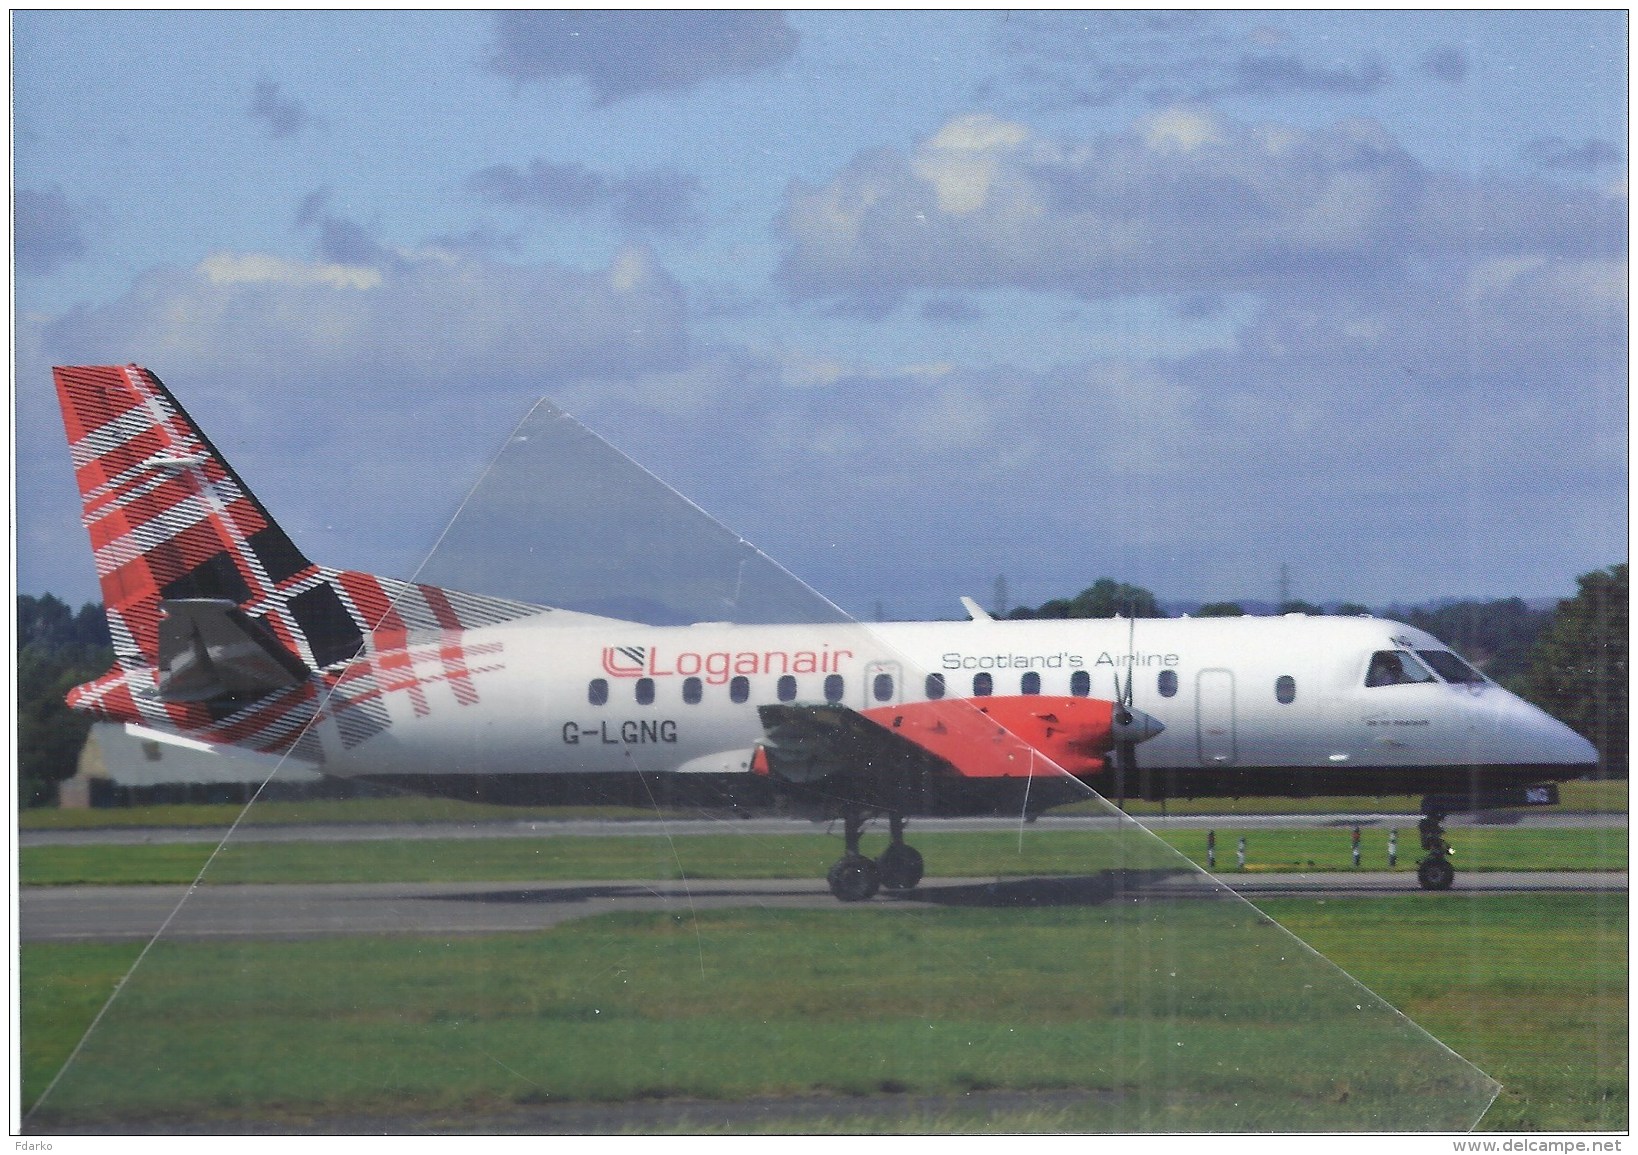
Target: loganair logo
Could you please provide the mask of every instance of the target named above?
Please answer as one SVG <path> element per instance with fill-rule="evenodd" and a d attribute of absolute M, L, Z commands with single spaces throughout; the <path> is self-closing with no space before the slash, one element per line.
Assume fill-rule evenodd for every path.
<path fill-rule="evenodd" d="M 605 647 L 602 652 L 602 664 L 604 671 L 614 677 L 635 678 L 646 673 L 646 662 L 647 652 L 645 647 Z"/>
<path fill-rule="evenodd" d="M 739 675 L 838 673 L 854 655 L 852 650 L 823 647 L 814 650 L 718 651 L 707 652 L 685 651 L 665 654 L 661 647 L 619 646 L 602 648 L 602 670 L 610 676 L 620 678 L 659 677 L 676 675 L 703 677 L 709 684 L 720 685 Z"/>

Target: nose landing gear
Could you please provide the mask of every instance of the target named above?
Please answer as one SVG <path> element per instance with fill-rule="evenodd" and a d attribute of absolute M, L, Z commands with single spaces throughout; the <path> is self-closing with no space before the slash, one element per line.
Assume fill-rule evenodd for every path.
<path fill-rule="evenodd" d="M 1424 816 L 1418 826 L 1423 850 L 1428 852 L 1418 865 L 1417 876 L 1422 888 L 1436 891 L 1450 889 L 1455 877 L 1455 871 L 1449 860 L 1451 849 L 1444 839 L 1443 821 L 1445 814 L 1437 812 L 1430 812 Z"/>
<path fill-rule="evenodd" d="M 1455 877 L 1455 871 L 1449 860 L 1453 852 L 1444 839 L 1443 821 L 1449 814 L 1508 808 L 1549 806 L 1558 804 L 1559 794 L 1557 783 L 1504 787 L 1457 793 L 1430 794 L 1423 797 L 1420 807 L 1424 816 L 1418 826 L 1425 856 L 1418 865 L 1418 881 L 1424 889 L 1438 891 L 1450 889 Z"/>

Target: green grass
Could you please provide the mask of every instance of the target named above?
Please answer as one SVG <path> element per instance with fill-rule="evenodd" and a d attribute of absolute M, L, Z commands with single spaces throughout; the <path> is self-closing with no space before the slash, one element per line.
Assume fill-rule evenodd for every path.
<path fill-rule="evenodd" d="M 1334 970 L 1232 904 L 1183 903 L 1156 922 L 1153 908 L 736 911 L 596 917 L 539 934 L 456 939 L 354 938 L 235 944 L 160 944 L 31 1126 L 46 1130 L 186 1117 L 227 1127 L 253 1117 L 295 1127 L 328 1114 L 459 1118 L 543 1104 L 648 1098 L 932 1094 L 991 1089 L 1088 1089 L 1109 1094 L 1070 1106 L 985 1117 L 956 1106 L 895 1121 L 871 1118 L 865 1130 L 1418 1129 L 1467 1125 L 1455 1103 L 1484 1104 L 1485 1090 L 1336 978 Z M 1426 902 L 1362 899 L 1268 903 L 1270 910 L 1508 1086 L 1485 1125 L 1508 1129 L 1618 1129 L 1626 1126 L 1626 897 L 1445 896 Z M 24 945 L 21 960 L 24 1101 L 31 1106 L 135 952 L 130 946 Z M 805 1118 L 796 1130 L 850 1131 L 845 1105 L 833 1125 Z"/>
<path fill-rule="evenodd" d="M 972 1088 L 1091 1088 L 1118 1093 L 1105 1124 L 1120 1129 L 1211 1125 L 1362 1128 L 1386 1125 L 1389 1109 L 1432 1126 L 1483 1105 L 1485 1095 L 1466 1069 L 1406 1031 L 1396 1015 L 1367 1006 L 1329 970 L 1238 906 L 1191 902 L 1157 923 L 1146 910 L 1020 912 L 945 910 L 906 917 L 892 910 L 608 916 L 541 934 L 452 940 L 342 939 L 297 943 L 161 944 L 48 1105 L 57 1120 L 304 1111 L 446 1111 L 493 1103 L 904 1092 L 953 1095 Z M 1217 942 L 1254 968 L 1211 966 L 1206 942 Z M 42 948 L 26 966 L 58 970 L 63 948 Z M 1346 1029 L 1358 1050 L 1339 1052 L 1332 1041 Z"/>
<path fill-rule="evenodd" d="M 1504 1085 L 1501 1096 L 1483 1120 L 1484 1129 L 1503 1131 L 1625 1129 L 1628 1124 L 1628 895 L 1505 896 L 1445 896 L 1438 902 L 1406 902 L 1394 899 L 1275 900 L 1261 904 L 1265 910 Z"/>
<path fill-rule="evenodd" d="M 384 823 L 464 823 L 506 821 L 545 821 L 584 819 L 617 820 L 694 817 L 692 812 L 616 806 L 518 807 L 411 796 L 406 797 L 254 803 L 248 810 L 241 804 L 219 803 L 159 804 L 116 808 L 80 809 L 35 808 L 19 811 L 19 828 L 24 830 L 153 827 L 227 827 L 238 821 L 255 826 Z"/>
<path fill-rule="evenodd" d="M 1163 803 L 1128 798 L 1125 809 L 1135 817 L 1146 818 L 1163 816 L 1289 814 L 1293 815 L 1370 813 L 1420 815 L 1421 794 L 1372 797 L 1344 796 L 1297 798 L 1224 798 L 1174 799 Z M 1626 813 L 1628 809 L 1628 781 L 1624 779 L 1588 780 L 1560 782 L 1560 809 L 1606 813 Z M 1087 813 L 1096 812 L 1095 803 L 1076 803 L 1053 811 L 1057 814 Z"/>
<path fill-rule="evenodd" d="M 580 818 L 635 819 L 662 817 L 682 819 L 693 817 L 692 812 L 622 807 L 515 807 L 416 797 L 255 803 L 243 821 L 263 825 L 335 823 L 545 821 Z M 1216 799 L 1174 800 L 1164 804 L 1128 799 L 1127 811 L 1140 818 L 1205 814 L 1244 815 L 1258 814 L 1417 813 L 1421 796 L 1386 796 L 1377 798 L 1343 797 Z M 88 810 L 30 809 L 19 812 L 20 829 L 81 829 L 129 826 L 228 826 L 238 819 L 244 807 L 234 804 L 176 804 Z M 1624 813 L 1628 810 L 1628 782 L 1624 780 L 1576 781 L 1561 783 L 1561 809 Z M 1099 805 L 1087 801 L 1056 809 L 1054 815 L 1103 812 Z"/>
<path fill-rule="evenodd" d="M 1454 848 L 1453 864 L 1461 871 L 1532 870 L 1625 870 L 1628 863 L 1626 828 L 1588 828 L 1463 827 L 1447 829 L 1447 839 Z M 1352 870 L 1352 828 L 1217 830 L 1217 871 L 1237 873 L 1236 842 L 1243 835 L 1247 841 L 1246 872 Z M 1367 826 L 1361 830 L 1361 870 L 1388 870 L 1388 829 Z M 1206 864 L 1205 831 L 1160 832 L 1166 842 L 1202 866 Z M 1415 823 L 1398 828 L 1397 869 L 1411 873 L 1422 855 Z"/>
<path fill-rule="evenodd" d="M 206 880 L 211 882 L 544 881 L 627 879 L 737 879 L 821 877 L 839 854 L 841 839 L 823 834 L 679 833 L 674 836 L 570 836 L 504 839 L 450 839 L 277 843 L 232 842 L 215 858 Z M 1120 852 L 1134 865 L 1163 866 L 1170 856 L 1143 836 L 1027 828 L 1022 838 L 1015 832 L 948 832 L 920 834 L 914 840 L 935 875 L 947 877 L 1004 877 L 1081 873 L 1111 866 Z M 205 843 L 21 847 L 19 878 L 23 885 L 182 883 L 193 881 L 214 847 Z M 1553 829 L 1482 827 L 1453 831 L 1458 870 L 1626 869 L 1626 829 Z M 1351 870 L 1351 831 L 1344 828 L 1248 831 L 1247 871 Z M 1167 831 L 1164 842 L 1203 866 L 1206 859 L 1204 831 Z M 1362 867 L 1386 870 L 1386 831 L 1370 827 L 1362 837 Z M 1233 873 L 1238 830 L 1217 831 L 1217 870 Z M 1414 827 L 1400 830 L 1398 869 L 1411 872 L 1419 855 Z M 886 844 L 878 833 L 863 844 L 869 854 Z"/>

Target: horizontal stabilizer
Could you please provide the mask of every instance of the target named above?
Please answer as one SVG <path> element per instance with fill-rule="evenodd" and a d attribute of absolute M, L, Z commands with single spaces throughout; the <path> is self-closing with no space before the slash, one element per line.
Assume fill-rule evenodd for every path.
<path fill-rule="evenodd" d="M 126 733 L 135 738 L 205 755 L 219 757 L 227 760 L 276 770 L 283 768 L 319 769 L 319 762 L 289 754 L 270 754 L 235 745 L 209 743 L 173 732 L 127 723 L 124 727 Z"/>
<path fill-rule="evenodd" d="M 298 684 L 307 678 L 310 669 L 263 624 L 239 610 L 231 601 L 211 599 L 164 600 L 161 604 L 164 614 L 159 627 L 159 696 L 168 701 L 195 701 L 263 695 Z"/>

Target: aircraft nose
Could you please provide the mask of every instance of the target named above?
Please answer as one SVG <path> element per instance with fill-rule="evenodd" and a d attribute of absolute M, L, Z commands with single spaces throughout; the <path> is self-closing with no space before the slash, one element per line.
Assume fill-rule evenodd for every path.
<path fill-rule="evenodd" d="M 1566 763 L 1594 768 L 1599 764 L 1600 758 L 1599 752 L 1594 744 L 1566 725 L 1548 717 L 1549 721 L 1553 721 L 1558 729 L 1555 740 L 1561 760 Z"/>
<path fill-rule="evenodd" d="M 1513 747 L 1512 760 L 1548 766 L 1580 767 L 1587 770 L 1595 769 L 1599 763 L 1599 752 L 1593 744 L 1570 727 L 1532 704 L 1509 694 L 1498 703 L 1495 734 L 1499 742 Z"/>

